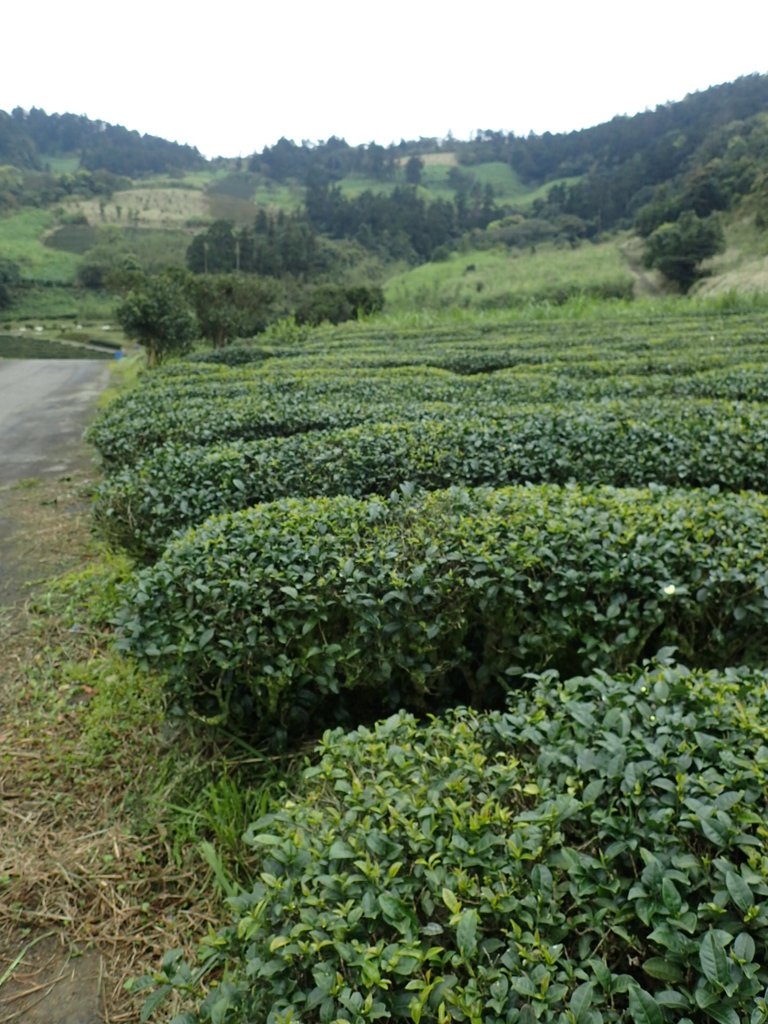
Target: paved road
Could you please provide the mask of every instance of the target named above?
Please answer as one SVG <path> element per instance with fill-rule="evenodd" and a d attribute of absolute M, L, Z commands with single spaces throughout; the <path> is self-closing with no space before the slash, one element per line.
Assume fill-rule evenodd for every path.
<path fill-rule="evenodd" d="M 81 443 L 82 432 L 92 410 L 95 400 L 107 382 L 110 364 L 108 360 L 18 360 L 0 359 L 0 486 L 22 479 L 63 476 L 87 463 L 88 453 Z"/>

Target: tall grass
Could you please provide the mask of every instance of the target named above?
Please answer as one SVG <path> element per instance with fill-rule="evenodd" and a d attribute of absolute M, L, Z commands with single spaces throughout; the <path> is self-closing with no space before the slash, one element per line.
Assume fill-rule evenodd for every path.
<path fill-rule="evenodd" d="M 502 249 L 466 251 L 452 254 L 448 260 L 423 265 L 392 277 L 385 287 L 387 309 L 396 313 L 411 309 L 436 310 L 453 307 L 478 311 L 542 304 L 558 306 L 578 298 L 630 297 L 633 279 L 614 240 L 596 245 L 584 243 L 575 250 L 542 245 L 534 252 Z"/>
<path fill-rule="evenodd" d="M 368 321 L 382 330 L 428 330 L 443 327 L 473 326 L 489 330 L 511 323 L 538 322 L 569 320 L 592 320 L 597 321 L 618 320 L 654 322 L 669 316 L 685 316 L 709 318 L 768 311 L 768 294 L 727 292 L 716 296 L 689 297 L 681 296 L 646 297 L 634 300 L 604 299 L 577 296 L 561 304 L 543 301 L 492 309 L 479 309 L 475 307 L 445 306 L 441 308 L 411 307 L 396 309 L 389 307 Z M 352 322 L 335 328 L 336 333 L 347 329 L 352 334 L 358 325 Z"/>
<path fill-rule="evenodd" d="M 468 173 L 482 186 L 489 185 L 493 188 L 495 198 L 497 202 L 510 202 L 518 205 L 532 195 L 534 191 L 523 183 L 513 169 L 506 163 L 498 161 L 473 166 L 469 166 L 461 169 Z"/>

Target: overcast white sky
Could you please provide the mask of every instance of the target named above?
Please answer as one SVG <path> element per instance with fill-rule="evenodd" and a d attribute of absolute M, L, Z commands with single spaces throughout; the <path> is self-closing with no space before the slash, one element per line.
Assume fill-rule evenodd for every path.
<path fill-rule="evenodd" d="M 198 147 L 207 156 L 249 154 L 284 137 L 319 141 L 337 134 L 352 144 L 448 135 L 468 139 L 478 128 L 520 133 L 571 130 L 642 110 L 745 74 L 768 71 L 768 3 L 764 0 L 734 0 L 716 4 L 701 0 L 647 0 L 631 4 L 615 0 L 513 0 L 452 3 L 445 0 L 221 0 L 195 5 L 195 0 L 134 0 L 111 4 L 100 0 L 23 0 L 3 9 L 0 67 L 0 109 L 40 107 L 49 112 L 81 114 Z"/>

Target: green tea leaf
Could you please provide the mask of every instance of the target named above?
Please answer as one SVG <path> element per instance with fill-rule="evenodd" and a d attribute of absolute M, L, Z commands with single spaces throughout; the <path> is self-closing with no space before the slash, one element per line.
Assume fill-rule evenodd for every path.
<path fill-rule="evenodd" d="M 737 960 L 746 963 L 750 963 L 754 961 L 756 949 L 754 940 L 749 933 L 743 932 L 736 937 L 733 944 L 732 951 Z"/>
<path fill-rule="evenodd" d="M 451 913 L 458 913 L 461 908 L 461 903 L 452 890 L 444 886 L 441 891 L 442 898 L 445 905 Z"/>
<path fill-rule="evenodd" d="M 462 912 L 457 927 L 457 944 L 460 952 L 465 959 L 473 957 L 477 949 L 477 944 L 478 914 L 475 909 L 469 908 Z"/>
<path fill-rule="evenodd" d="M 711 1006 L 704 1009 L 708 1017 L 720 1024 L 741 1024 L 738 1013 L 732 1008 L 726 1008 L 718 1006 Z"/>
<path fill-rule="evenodd" d="M 724 947 L 719 937 L 715 931 L 710 930 L 704 935 L 699 948 L 699 958 L 704 975 L 711 982 L 715 982 L 722 986 L 727 984 L 730 980 L 730 974 L 727 955 Z"/>
<path fill-rule="evenodd" d="M 629 1014 L 635 1024 L 663 1024 L 664 1020 L 662 1010 L 651 994 L 636 986 L 632 986 L 628 992 Z"/>
<path fill-rule="evenodd" d="M 345 840 L 337 839 L 331 846 L 327 855 L 332 859 L 338 860 L 349 859 L 355 859 L 358 855 Z"/>
<path fill-rule="evenodd" d="M 662 882 L 662 898 L 665 908 L 668 912 L 674 916 L 678 914 L 682 906 L 682 899 L 673 881 L 666 876 Z"/>
<path fill-rule="evenodd" d="M 595 986 L 591 983 L 584 983 L 576 988 L 572 994 L 569 1003 L 569 1008 L 573 1014 L 575 1019 L 575 1024 L 583 1024 L 586 1016 L 591 1006 Z"/>
<path fill-rule="evenodd" d="M 685 973 L 681 967 L 672 960 L 661 957 L 651 957 L 643 962 L 643 970 L 650 976 L 667 982 L 676 983 L 682 981 Z"/>
<path fill-rule="evenodd" d="M 754 904 L 754 898 L 751 889 L 740 875 L 732 871 L 726 872 L 726 886 L 733 902 L 742 913 L 746 913 Z"/>

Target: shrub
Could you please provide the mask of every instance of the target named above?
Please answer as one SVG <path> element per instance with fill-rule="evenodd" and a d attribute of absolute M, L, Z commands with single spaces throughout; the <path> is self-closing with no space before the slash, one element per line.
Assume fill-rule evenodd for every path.
<path fill-rule="evenodd" d="M 105 536 L 143 560 L 158 555 L 173 532 L 194 525 L 210 515 L 287 497 L 387 494 L 406 481 L 431 490 L 458 484 L 470 485 L 576 481 L 631 486 L 655 483 L 704 487 L 716 485 L 728 490 L 761 489 L 768 478 L 768 420 L 763 406 L 717 402 L 646 401 L 641 404 L 561 404 L 527 412 L 504 421 L 475 419 L 458 415 L 447 419 L 364 424 L 343 430 L 313 431 L 284 438 L 203 446 L 166 445 L 135 465 L 115 474 L 100 487 L 94 509 L 96 522 Z"/>
<path fill-rule="evenodd" d="M 188 351 L 198 333 L 198 324 L 181 285 L 170 276 L 143 279 L 136 283 L 118 307 L 115 314 L 126 336 L 135 340 L 146 349 L 148 366 L 155 366 L 170 356 Z"/>
<path fill-rule="evenodd" d="M 598 667 L 618 672 L 672 643 L 689 663 L 714 667 L 767 661 L 768 641 L 764 626 L 768 597 L 768 499 L 762 496 L 544 486 L 476 491 L 462 489 L 393 498 L 285 500 L 212 519 L 170 544 L 155 566 L 137 574 L 120 617 L 121 645 L 144 662 L 167 669 L 175 698 L 206 713 L 220 714 L 241 731 L 295 737 L 324 724 L 355 723 L 405 707 L 431 711 L 461 701 L 496 706 L 520 674 L 553 666 L 566 675 Z"/>
<path fill-rule="evenodd" d="M 680 410 L 669 409 L 672 419 L 679 422 L 692 398 L 765 402 L 768 398 L 768 370 L 761 364 L 711 368 L 692 359 L 645 373 L 648 363 L 635 359 L 629 372 L 596 360 L 575 365 L 513 367 L 507 372 L 475 372 L 488 369 L 488 357 L 452 357 L 452 368 L 459 369 L 463 375 L 424 365 L 355 366 L 338 359 L 334 364 L 307 369 L 293 356 L 284 363 L 231 370 L 186 364 L 175 374 L 165 367 L 156 387 L 146 382 L 141 390 L 117 400 L 94 423 L 87 434 L 110 468 L 131 463 L 168 441 L 196 444 L 294 434 L 316 429 L 346 428 L 362 423 L 451 417 L 513 419 L 530 415 L 548 404 L 581 401 L 627 401 L 635 399 L 678 399 Z M 643 419 L 640 405 L 636 406 L 637 419 Z"/>
<path fill-rule="evenodd" d="M 700 265 L 706 259 L 724 251 L 725 241 L 722 227 L 716 214 L 703 218 L 691 210 L 686 210 L 675 222 L 661 224 L 647 237 L 643 258 L 646 267 L 655 267 L 668 279 L 678 285 L 686 293 L 701 274 Z"/>
<path fill-rule="evenodd" d="M 298 325 L 306 324 L 315 326 L 325 322 L 335 324 L 380 311 L 384 304 L 383 290 L 378 286 L 366 285 L 352 286 L 332 285 L 328 284 L 314 286 L 306 289 L 295 310 L 295 318 Z"/>
<path fill-rule="evenodd" d="M 230 899 L 233 923 L 204 940 L 194 969 L 171 951 L 154 980 L 147 1012 L 175 989 L 189 1008 L 174 1019 L 177 1024 L 404 1021 L 420 1024 L 619 1024 L 672 1024 L 677 1021 L 764 1022 L 768 1017 L 768 887 L 765 868 L 767 674 L 732 670 L 721 676 L 662 666 L 635 677 L 613 679 L 601 675 L 564 682 L 544 674 L 502 714 L 479 715 L 463 709 L 421 725 L 403 712 L 370 729 L 326 734 L 295 796 L 278 811 L 255 822 L 244 837 L 258 858 L 252 888 Z"/>

